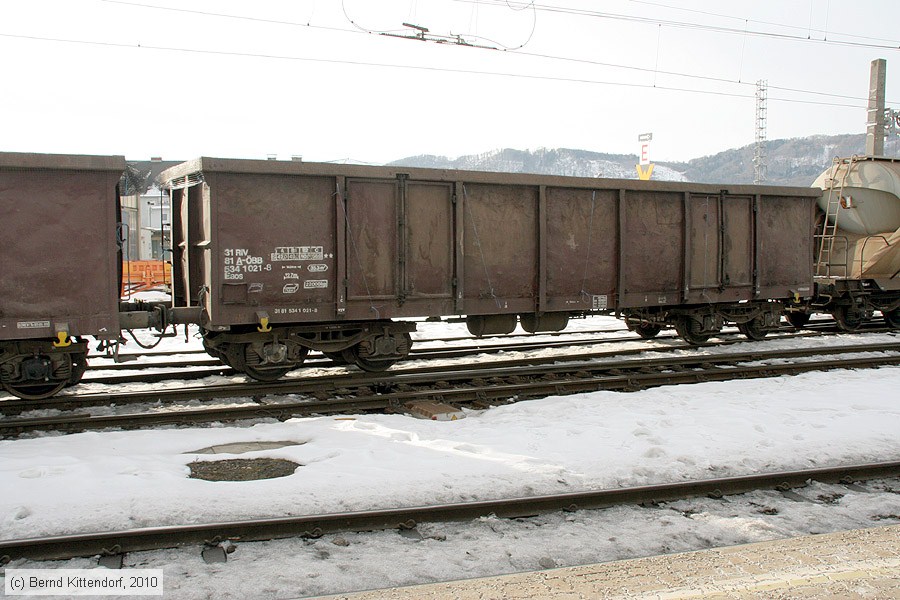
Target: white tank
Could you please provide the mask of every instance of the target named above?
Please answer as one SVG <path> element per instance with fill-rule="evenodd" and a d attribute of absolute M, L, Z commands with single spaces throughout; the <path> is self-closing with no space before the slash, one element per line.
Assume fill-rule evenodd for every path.
<path fill-rule="evenodd" d="M 847 168 L 847 163 L 838 167 L 836 177 L 832 175 L 836 167 L 831 167 L 819 176 L 811 186 L 823 189 L 823 194 L 818 203 L 822 211 L 826 210 L 830 194 L 840 194 L 843 200 L 838 210 L 837 223 L 838 229 L 843 232 L 866 236 L 897 231 L 900 227 L 900 159 L 894 159 L 878 157 L 860 157 L 851 163 L 841 190 L 841 180 Z"/>

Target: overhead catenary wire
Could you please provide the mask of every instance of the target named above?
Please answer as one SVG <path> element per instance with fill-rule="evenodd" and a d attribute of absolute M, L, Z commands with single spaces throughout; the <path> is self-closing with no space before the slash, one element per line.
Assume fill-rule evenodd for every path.
<path fill-rule="evenodd" d="M 127 0 L 100 0 L 106 3 L 219 18 L 305 28 L 342 33 L 363 35 L 388 34 L 392 37 L 407 37 L 392 35 L 407 32 L 406 28 L 394 30 L 368 30 L 356 24 L 347 15 L 347 20 L 353 25 L 354 29 L 317 25 L 308 23 L 231 14 L 174 7 L 168 7 Z M 651 73 L 655 76 L 661 75 L 744 86 L 755 88 L 755 82 L 741 81 L 742 72 L 737 79 L 658 69 L 582 58 L 568 57 L 530 51 L 493 48 L 470 44 L 459 44 L 465 47 L 508 52 L 515 55 L 572 63 L 620 69 L 629 71 Z M 818 90 L 813 90 L 770 84 L 770 89 L 793 93 L 860 101 L 867 106 L 868 96 L 856 96 Z M 468 2 L 476 6 L 483 4 L 503 6 L 509 0 L 450 0 L 456 2 Z M 810 101 L 806 103 L 813 104 L 859 108 L 859 105 L 845 105 L 822 103 Z M 467 36 L 473 38 L 503 46 L 494 40 L 481 36 Z M 774 101 L 804 102 L 796 99 L 769 98 Z M 647 86 L 676 91 L 696 91 L 677 88 L 669 88 L 657 86 Z M 734 31 L 746 37 L 750 32 L 745 29 Z M 755 98 L 754 94 L 749 92 L 738 97 Z M 290 58 L 276 56 L 260 55 L 261 58 Z M 888 105 L 900 104 L 900 102 L 888 101 Z M 545 6 L 529 2 L 536 7 Z M 654 22 L 662 27 L 663 22 Z"/>
<path fill-rule="evenodd" d="M 806 38 L 811 40 L 813 32 L 824 36 L 830 32 L 826 29 L 816 29 L 812 27 L 812 18 L 815 6 L 811 0 L 810 5 L 810 19 L 807 27 L 798 26 L 757 19 L 748 18 L 679 6 L 646 0 L 627 0 L 631 3 L 657 7 L 675 11 L 679 11 L 732 20 L 743 21 L 801 31 L 806 31 Z M 900 43 L 896 40 L 836 31 L 831 31 L 832 35 L 837 35 L 848 38 L 874 40 L 875 41 Z"/>
<path fill-rule="evenodd" d="M 169 52 L 273 60 L 291 61 L 398 69 L 403 69 L 469 75 L 498 77 L 595 85 L 614 86 L 641 89 L 653 89 L 665 91 L 750 99 L 755 98 L 754 94 L 723 91 L 617 81 L 607 81 L 595 79 L 494 71 L 393 63 L 384 63 L 369 61 L 297 56 L 170 46 L 135 43 L 112 42 L 66 38 L 38 36 L 0 32 L 0 37 L 6 38 L 111 48 Z M 789 98 L 768 97 L 770 101 L 858 109 L 867 107 L 867 104 L 853 104 L 833 102 L 827 102 Z M 639 69 L 652 72 L 652 69 Z M 662 74 L 669 74 L 664 71 L 658 71 Z M 885 104 L 898 104 L 893 101 Z"/>
<path fill-rule="evenodd" d="M 546 12 L 639 23 L 654 25 L 660 24 L 668 27 L 707 31 L 721 33 L 740 35 L 745 33 L 744 29 L 697 23 L 614 13 L 543 4 L 535 4 L 535 10 Z M 842 39 L 812 38 L 806 36 L 758 30 L 746 30 L 748 35 L 799 42 L 837 45 L 884 50 L 900 50 L 900 41 L 888 40 L 890 44 L 880 44 L 865 42 L 856 42 Z M 474 3 L 490 6 L 499 6 L 502 0 L 451 0 L 460 3 Z M 832 32 L 832 35 L 840 35 L 850 38 L 860 37 L 854 35 Z M 786 28 L 791 26 L 778 25 Z"/>

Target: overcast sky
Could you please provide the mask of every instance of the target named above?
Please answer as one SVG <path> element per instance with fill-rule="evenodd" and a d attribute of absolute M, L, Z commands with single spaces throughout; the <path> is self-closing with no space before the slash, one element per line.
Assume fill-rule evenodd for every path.
<path fill-rule="evenodd" d="M 457 156 L 506 148 L 529 149 L 562 147 L 636 154 L 640 133 L 653 132 L 652 160 L 685 160 L 754 142 L 756 80 L 768 80 L 768 139 L 865 131 L 870 61 L 888 59 L 888 106 L 900 109 L 900 3 L 895 0 L 654 0 L 545 0 L 533 4 L 502 0 L 256 0 L 252 2 L 224 0 L 33 0 L 0 3 L 0 54 L 4 70 L 0 96 L 1 150 L 61 153 L 123 154 L 132 159 L 188 159 L 199 155 L 250 158 L 304 156 L 304 160 L 354 160 L 379 164 L 415 154 Z M 429 38 L 458 40 L 470 46 L 387 36 L 417 34 L 403 22 L 429 28 Z"/>

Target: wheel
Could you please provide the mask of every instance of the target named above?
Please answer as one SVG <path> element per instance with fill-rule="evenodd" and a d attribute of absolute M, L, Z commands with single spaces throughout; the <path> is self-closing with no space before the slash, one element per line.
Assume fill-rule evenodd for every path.
<path fill-rule="evenodd" d="M 393 365 L 396 361 L 395 359 L 386 359 L 376 360 L 359 357 L 357 346 L 353 346 L 342 351 L 342 355 L 347 364 L 354 364 L 364 371 L 376 373 L 385 371 Z"/>
<path fill-rule="evenodd" d="M 15 377 L 16 381 L 10 381 L 4 382 L 3 386 L 10 394 L 25 400 L 39 400 L 48 398 L 56 394 L 68 385 L 75 372 L 75 367 L 73 359 L 74 354 L 57 353 L 59 354 L 43 354 L 36 356 L 20 356 L 17 368 L 19 374 Z"/>
<path fill-rule="evenodd" d="M 678 320 L 676 324 L 676 331 L 689 345 L 700 345 L 706 342 L 709 338 L 711 334 L 703 334 L 699 333 L 702 327 L 700 322 L 690 317 L 683 317 Z"/>
<path fill-rule="evenodd" d="M 51 397 L 66 387 L 68 380 L 63 381 L 44 383 L 38 383 L 30 384 L 26 383 L 12 384 L 4 384 L 4 388 L 12 395 L 24 400 L 41 400 Z"/>
<path fill-rule="evenodd" d="M 763 317 L 756 317 L 745 323 L 741 323 L 737 324 L 737 329 L 749 339 L 755 341 L 759 341 L 765 338 L 768 333 L 764 326 L 765 321 Z"/>
<path fill-rule="evenodd" d="M 357 358 L 355 364 L 364 371 L 376 373 L 385 371 L 391 367 L 396 361 L 391 359 L 381 360 L 374 360 L 361 358 Z"/>
<path fill-rule="evenodd" d="M 332 360 L 336 365 L 340 366 L 347 365 L 348 363 L 344 356 L 342 352 L 324 352 L 323 350 L 322 354 L 326 357 Z"/>
<path fill-rule="evenodd" d="M 660 332 L 662 328 L 660 325 L 647 323 L 640 323 L 632 329 L 641 337 L 645 339 L 651 339 L 657 336 Z"/>
<path fill-rule="evenodd" d="M 72 363 L 70 379 L 66 382 L 65 387 L 70 387 L 79 383 L 88 367 L 86 354 L 80 353 L 74 353 L 69 355 Z"/>
<path fill-rule="evenodd" d="M 884 319 L 889 327 L 896 329 L 900 329 L 900 308 L 891 311 L 883 312 Z"/>
<path fill-rule="evenodd" d="M 785 316 L 788 322 L 796 329 L 800 329 L 806 325 L 809 322 L 811 314 L 803 312 L 796 311 L 794 312 L 787 312 Z"/>
<path fill-rule="evenodd" d="M 245 362 L 243 353 L 239 345 L 225 343 L 217 348 L 206 347 L 207 352 L 212 356 L 221 360 L 227 366 L 238 371 L 243 371 Z"/>
<path fill-rule="evenodd" d="M 863 321 L 862 314 L 851 306 L 838 306 L 832 313 L 838 328 L 844 331 L 855 331 L 860 327 Z"/>
<path fill-rule="evenodd" d="M 227 352 L 224 352 L 218 348 L 213 346 L 209 337 L 205 336 L 203 338 L 203 345 L 204 349 L 211 357 L 216 358 L 220 360 L 227 365 L 231 366 L 228 361 Z"/>
<path fill-rule="evenodd" d="M 243 349 L 243 361 L 241 370 L 255 380 L 267 382 L 276 381 L 292 370 L 299 367 L 305 359 L 309 351 L 307 347 L 298 347 L 295 357 L 288 357 L 281 353 L 276 362 L 265 362 L 269 358 L 265 353 L 265 344 L 262 351 L 253 344 L 235 344 Z"/>
<path fill-rule="evenodd" d="M 272 382 L 278 380 L 293 369 L 293 367 L 275 367 L 261 368 L 245 366 L 243 372 L 248 376 L 255 380 L 263 382 Z"/>

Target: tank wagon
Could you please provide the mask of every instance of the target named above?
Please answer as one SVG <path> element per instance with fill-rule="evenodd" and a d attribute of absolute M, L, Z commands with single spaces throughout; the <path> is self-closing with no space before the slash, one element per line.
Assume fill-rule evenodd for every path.
<path fill-rule="evenodd" d="M 889 326 L 900 329 L 900 160 L 874 156 L 854 156 L 835 160 L 831 168 L 822 173 L 812 185 L 821 191 L 818 202 L 819 216 L 816 235 L 815 294 L 800 310 L 788 313 L 789 321 L 801 327 L 813 312 L 831 313 L 841 328 L 852 332 L 879 310 Z"/>
<path fill-rule="evenodd" d="M 518 323 L 528 332 L 562 330 L 571 317 L 614 312 L 643 337 L 652 337 L 665 327 L 673 327 L 690 343 L 701 343 L 727 323 L 736 323 L 749 338 L 758 339 L 777 326 L 785 304 L 808 302 L 812 295 L 816 190 L 796 188 L 712 185 L 287 162 L 200 158 L 166 170 L 158 178 L 172 192 L 174 307 L 199 310 L 207 351 L 256 379 L 271 380 L 300 365 L 311 349 L 371 371 L 383 370 L 409 353 L 415 318 L 463 318 L 474 335 L 512 332 Z"/>

